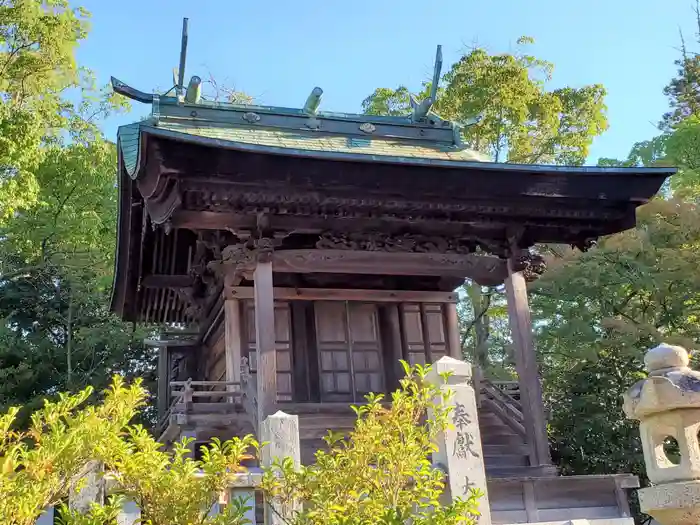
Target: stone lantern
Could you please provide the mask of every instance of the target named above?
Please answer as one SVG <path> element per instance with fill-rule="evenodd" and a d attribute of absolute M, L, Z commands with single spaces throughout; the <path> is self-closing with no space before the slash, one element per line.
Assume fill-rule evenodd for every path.
<path fill-rule="evenodd" d="M 624 410 L 629 419 L 640 420 L 640 432 L 647 474 L 653 486 L 639 490 L 640 510 L 651 515 L 663 525 L 698 525 L 700 521 L 700 445 L 698 441 L 698 432 L 700 428 L 700 373 L 689 368 L 689 355 L 683 347 L 662 344 L 646 353 L 645 364 L 650 376 L 636 384 L 624 395 Z M 677 444 L 677 451 L 668 450 L 670 444 Z"/>

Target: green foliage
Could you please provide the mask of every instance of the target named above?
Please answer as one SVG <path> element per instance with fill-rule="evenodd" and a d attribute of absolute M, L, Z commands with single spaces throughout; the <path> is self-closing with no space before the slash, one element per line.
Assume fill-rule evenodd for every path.
<path fill-rule="evenodd" d="M 700 195 L 700 114 L 689 117 L 676 125 L 673 131 L 665 136 L 665 151 L 668 161 L 679 167 L 679 174 L 673 178 L 671 187 L 677 196 L 689 199 L 697 199 Z"/>
<path fill-rule="evenodd" d="M 95 406 L 81 407 L 92 394 L 92 388 L 87 388 L 75 395 L 61 394 L 55 402 L 46 402 L 43 408 L 31 414 L 31 423 L 24 433 L 12 429 L 19 410 L 16 406 L 0 417 L 0 522 L 15 525 L 32 525 L 44 508 L 61 503 L 61 499 L 67 495 L 70 483 L 95 456 L 97 446 L 115 436 L 119 436 L 145 398 L 145 391 L 136 383 L 130 387 L 125 387 L 119 379 L 115 379 L 113 385 L 106 393 L 103 402 Z"/>
<path fill-rule="evenodd" d="M 110 496 L 107 503 L 103 505 L 96 504 L 92 504 L 87 512 L 83 513 L 70 509 L 67 505 L 63 504 L 59 507 L 56 522 L 60 525 L 109 525 L 116 523 L 121 509 L 124 502 L 124 498 L 120 496 Z"/>
<path fill-rule="evenodd" d="M 0 405 L 21 404 L 37 407 L 42 397 L 58 391 L 86 386 L 106 387 L 113 372 L 142 374 L 149 380 L 153 357 L 147 354 L 142 343 L 143 330 L 136 330 L 112 317 L 108 310 L 116 233 L 116 146 L 103 138 L 96 124 L 110 113 L 129 107 L 110 91 L 97 91 L 89 73 L 78 68 L 73 54 L 77 43 L 87 35 L 87 13 L 79 8 L 72 9 L 66 1 L 21 0 L 0 5 L 0 379 Z"/>
<path fill-rule="evenodd" d="M 202 449 L 202 459 L 196 460 L 186 456 L 188 441 L 176 443 L 172 452 L 163 451 L 160 444 L 141 426 L 128 424 L 145 404 L 147 394 L 138 381 L 127 387 L 121 378 L 115 377 L 103 400 L 93 406 L 85 406 L 86 401 L 92 396 L 93 388 L 87 388 L 75 395 L 61 394 L 56 402 L 46 402 L 45 406 L 31 415 L 31 423 L 24 433 L 12 428 L 20 408 L 14 407 L 0 418 L 0 521 L 12 525 L 32 525 L 45 507 L 59 506 L 59 522 L 65 525 L 112 525 L 124 500 L 134 500 L 142 511 L 142 525 L 244 525 L 244 513 L 249 509 L 246 502 L 234 501 L 221 515 L 208 517 L 207 513 L 230 484 L 232 475 L 245 470 L 240 462 L 250 458 L 248 451 L 257 451 L 257 444 L 251 436 L 224 442 L 215 441 Z M 62 504 L 73 485 L 77 491 L 85 487 L 81 480 L 87 466 L 96 464 L 110 473 L 115 493 L 105 505 L 94 503 L 85 515 Z"/>
<path fill-rule="evenodd" d="M 75 50 L 79 41 L 87 36 L 87 13 L 80 8 L 72 9 L 66 0 L 16 0 L 0 5 L 0 224 L 12 217 L 17 210 L 29 207 L 34 204 L 38 191 L 34 170 L 43 157 L 42 145 L 49 141 L 55 141 L 67 127 L 76 108 L 65 97 L 68 89 L 87 85 L 88 75 L 79 68 L 75 61 Z"/>
<path fill-rule="evenodd" d="M 663 90 L 669 101 L 670 110 L 663 115 L 660 125 L 666 131 L 673 129 L 687 118 L 700 115 L 700 55 L 687 49 L 683 40 L 682 42 L 682 53 L 680 58 L 674 62 L 677 67 L 677 74 Z M 698 9 L 698 4 L 696 1 L 696 17 L 698 29 L 700 32 L 700 15 Z"/>
<path fill-rule="evenodd" d="M 368 97 L 362 102 L 362 108 L 364 114 L 371 115 L 396 116 L 403 116 L 410 113 L 410 93 L 407 87 L 400 86 L 394 90 L 387 88 L 378 88 Z M 424 95 L 428 97 L 429 89 L 424 84 Z"/>
<path fill-rule="evenodd" d="M 99 136 L 84 135 L 86 140 L 76 140 L 68 145 L 48 145 L 36 170 L 36 179 L 39 185 L 36 205 L 17 214 L 0 229 L 0 375 L 4 380 L 0 389 L 0 405 L 35 403 L 52 392 L 92 385 L 98 388 L 106 387 L 113 372 L 120 371 L 128 375 L 143 375 L 150 383 L 154 357 L 148 354 L 143 344 L 144 329 L 136 330 L 112 316 L 108 310 L 116 231 L 117 193 L 115 183 L 116 147 Z"/>
<path fill-rule="evenodd" d="M 434 440 L 449 424 L 449 409 L 446 403 L 450 394 L 424 380 L 429 369 L 418 366 L 410 368 L 404 363 L 406 376 L 392 396 L 390 406 L 383 405 L 383 395 L 369 395 L 367 404 L 353 407 L 358 417 L 355 427 L 346 440 L 331 434 L 326 439 L 330 451 L 318 450 L 315 464 L 296 469 L 290 460 L 280 462 L 265 474 L 263 486 L 278 504 L 288 509 L 294 509 L 292 523 L 300 525 L 402 524 L 408 521 L 417 525 L 437 524 L 476 523 L 478 492 L 473 492 L 470 498 L 441 506 L 439 499 L 445 487 L 444 474 L 430 464 L 429 456 L 436 451 Z"/>
<path fill-rule="evenodd" d="M 234 524 L 242 523 L 247 507 L 241 504 L 230 506 L 223 515 L 204 518 L 220 493 L 225 492 L 235 475 L 246 470 L 240 462 L 248 457 L 249 450 L 257 450 L 257 444 L 253 437 L 236 438 L 222 443 L 216 440 L 201 449 L 201 461 L 189 457 L 188 445 L 191 440 L 185 439 L 174 445 L 172 452 L 161 451 L 162 446 L 141 426 L 128 427 L 126 438 L 115 436 L 101 444 L 97 454 L 111 473 L 120 491 L 135 501 L 141 510 L 143 525 L 189 525 L 195 523 L 203 525 Z"/>
<path fill-rule="evenodd" d="M 581 474 L 625 472 L 643 473 L 641 450 L 636 426 L 625 418 L 621 409 L 621 394 L 643 376 L 643 357 L 646 350 L 663 341 L 684 346 L 690 350 L 697 349 L 700 338 L 700 282 L 696 270 L 700 262 L 700 211 L 695 204 L 682 201 L 657 199 L 639 210 L 637 228 L 603 239 L 595 249 L 583 254 L 561 249 L 558 255 L 550 258 L 547 272 L 533 287 L 531 301 L 537 332 L 538 348 L 545 375 L 544 383 L 551 409 L 550 434 L 558 461 L 566 472 Z"/>

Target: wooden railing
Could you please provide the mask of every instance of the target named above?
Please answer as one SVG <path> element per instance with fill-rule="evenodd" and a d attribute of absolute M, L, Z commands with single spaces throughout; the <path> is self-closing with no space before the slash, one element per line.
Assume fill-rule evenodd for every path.
<path fill-rule="evenodd" d="M 194 381 L 189 379 L 186 381 L 174 381 L 170 383 L 172 402 L 172 406 L 185 405 L 185 408 L 194 404 L 196 399 L 198 405 L 206 405 L 212 403 L 220 404 L 221 402 L 228 403 L 233 403 L 240 401 L 241 393 L 240 383 L 227 381 Z M 209 402 L 200 401 L 207 399 Z"/>
<path fill-rule="evenodd" d="M 257 410 L 257 376 L 251 373 L 247 358 L 243 357 L 241 361 L 241 401 L 244 409 L 252 425 L 256 432 L 258 431 Z"/>
<path fill-rule="evenodd" d="M 524 438 L 526 437 L 525 425 L 522 406 L 519 399 L 519 388 L 515 390 L 512 385 L 512 382 L 493 382 L 481 376 L 480 381 L 481 401 L 482 405 L 488 408 L 516 433 L 520 436 Z M 517 400 L 512 393 L 517 391 Z"/>
<path fill-rule="evenodd" d="M 240 382 L 220 381 L 197 381 L 189 379 L 185 381 L 174 381 L 170 382 L 171 403 L 168 409 L 159 422 L 156 432 L 160 435 L 164 432 L 173 418 L 177 419 L 177 415 L 197 413 L 201 414 L 234 412 L 236 406 L 241 404 L 242 398 L 241 386 Z"/>
<path fill-rule="evenodd" d="M 508 381 L 491 381 L 491 384 L 500 390 L 505 394 L 515 400 L 520 402 L 520 387 L 519 382 L 514 380 Z"/>

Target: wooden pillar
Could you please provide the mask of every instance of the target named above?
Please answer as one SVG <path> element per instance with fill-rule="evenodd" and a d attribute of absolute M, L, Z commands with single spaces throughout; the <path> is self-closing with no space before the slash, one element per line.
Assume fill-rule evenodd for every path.
<path fill-rule="evenodd" d="M 380 332 L 382 336 L 383 355 L 385 363 L 386 379 L 387 391 L 391 392 L 399 387 L 399 382 L 404 376 L 404 371 L 400 361 L 404 360 L 399 307 L 398 303 L 387 303 L 380 306 L 379 313 Z"/>
<path fill-rule="evenodd" d="M 238 382 L 239 386 L 229 385 L 227 389 L 230 391 L 235 391 L 239 389 L 241 378 L 241 333 L 240 304 L 238 299 L 230 298 L 224 300 L 225 326 L 225 350 L 226 380 L 229 382 Z"/>
<path fill-rule="evenodd" d="M 157 408 L 159 422 L 165 416 L 170 404 L 170 365 L 169 352 L 167 347 L 158 347 L 157 384 L 158 393 L 157 398 Z"/>
<path fill-rule="evenodd" d="M 551 460 L 546 430 L 546 420 L 544 411 L 542 391 L 533 338 L 531 320 L 525 279 L 522 273 L 513 270 L 513 260 L 508 260 L 508 278 L 505 282 L 510 326 L 515 352 L 516 367 L 519 379 L 521 401 L 523 408 L 528 444 L 530 448 L 530 458 L 532 466 L 551 465 Z"/>
<path fill-rule="evenodd" d="M 462 351 L 459 322 L 456 303 L 449 302 L 444 304 L 445 327 L 447 332 L 447 338 L 449 351 L 449 355 L 456 359 L 463 360 L 464 358 Z"/>
<path fill-rule="evenodd" d="M 261 424 L 266 418 L 275 412 L 276 398 L 276 358 L 273 277 L 271 260 L 263 259 L 258 261 L 253 275 L 254 284 L 255 320 L 257 360 L 257 402 L 258 416 L 257 421 Z"/>

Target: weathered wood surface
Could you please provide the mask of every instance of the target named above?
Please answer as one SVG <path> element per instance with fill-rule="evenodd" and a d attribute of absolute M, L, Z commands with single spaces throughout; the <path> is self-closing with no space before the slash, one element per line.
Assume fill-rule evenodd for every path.
<path fill-rule="evenodd" d="M 519 376 L 521 400 L 528 441 L 532 446 L 531 459 L 531 465 L 551 465 L 551 460 L 546 432 L 546 421 L 539 373 L 532 332 L 532 328 L 527 294 L 526 281 L 521 273 L 512 271 L 513 261 L 509 259 L 509 276 L 506 282 L 506 292 L 510 326 L 515 354 L 516 368 Z"/>
<path fill-rule="evenodd" d="M 435 276 L 470 278 L 484 285 L 502 284 L 508 275 L 506 262 L 497 257 L 471 254 L 464 255 L 454 254 L 371 252 L 337 250 L 296 249 L 276 251 L 273 255 L 274 272 L 309 273 L 328 273 L 388 275 Z"/>
<path fill-rule="evenodd" d="M 263 261 L 258 261 L 254 274 L 255 312 L 255 338 L 257 351 L 256 355 L 257 385 L 257 396 L 258 422 L 262 422 L 267 417 L 273 413 L 276 402 L 277 390 L 277 374 L 274 297 L 273 292 L 273 270 L 271 262 Z"/>
<path fill-rule="evenodd" d="M 236 383 L 240 383 L 241 373 L 241 359 L 242 355 L 241 340 L 241 309 L 239 299 L 226 299 L 224 303 L 225 317 L 224 321 L 225 325 L 225 354 L 226 380 Z"/>
<path fill-rule="evenodd" d="M 493 524 L 556 522 L 580 519 L 601 519 L 622 520 L 630 516 L 625 490 L 638 487 L 637 477 L 630 475 L 575 476 L 535 478 L 514 478 L 490 479 L 488 483 Z"/>
<path fill-rule="evenodd" d="M 170 405 L 169 384 L 171 370 L 170 369 L 169 349 L 166 347 L 158 348 L 158 355 L 157 374 L 158 372 L 157 383 L 158 394 L 157 397 L 157 411 L 159 420 L 165 417 L 167 411 Z"/>
<path fill-rule="evenodd" d="M 464 359 L 462 346 L 461 343 L 461 337 L 459 319 L 456 304 L 451 302 L 444 305 L 445 319 L 445 328 L 447 332 L 449 355 L 456 359 Z"/>
<path fill-rule="evenodd" d="M 273 291 L 275 300 L 336 301 L 390 302 L 415 302 L 438 303 L 456 303 L 458 295 L 452 292 L 432 292 L 397 290 L 334 289 L 314 288 L 288 288 L 274 287 Z M 229 293 L 238 299 L 253 299 L 254 291 L 252 287 L 235 286 L 228 289 Z"/>

